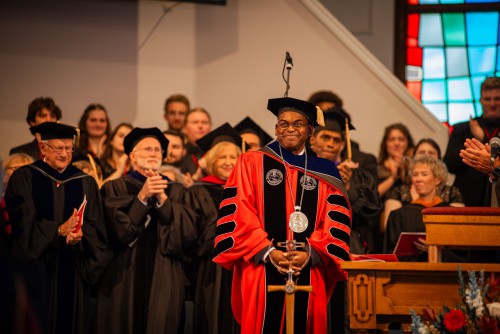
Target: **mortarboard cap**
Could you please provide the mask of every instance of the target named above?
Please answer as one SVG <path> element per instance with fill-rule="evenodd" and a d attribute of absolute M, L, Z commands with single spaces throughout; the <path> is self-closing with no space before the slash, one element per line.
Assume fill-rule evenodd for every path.
<path fill-rule="evenodd" d="M 167 153 L 169 142 L 161 131 L 161 130 L 155 127 L 153 128 L 141 128 L 135 127 L 124 139 L 124 152 L 128 155 L 131 153 L 138 142 L 145 138 L 150 137 L 157 139 L 159 141 L 163 151 L 162 157 L 165 158 Z"/>
<path fill-rule="evenodd" d="M 242 149 L 243 141 L 239 134 L 230 124 L 226 122 L 220 126 L 196 141 L 196 143 L 201 150 L 206 153 L 208 151 L 217 144 L 221 142 L 230 142 L 236 145 Z M 242 151 L 246 151 L 243 148 Z"/>
<path fill-rule="evenodd" d="M 79 133 L 79 129 L 72 126 L 54 122 L 45 122 L 35 126 L 29 128 L 32 133 L 39 133 L 41 137 L 41 140 L 60 139 L 74 139 Z"/>
<path fill-rule="evenodd" d="M 297 112 L 301 114 L 306 117 L 313 126 L 319 125 L 323 126 L 323 114 L 321 110 L 310 102 L 305 101 L 293 98 L 285 97 L 281 98 L 277 98 L 269 99 L 268 102 L 267 109 L 277 116 L 281 113 L 285 111 L 292 111 Z"/>
<path fill-rule="evenodd" d="M 314 130 L 317 132 L 323 130 L 328 130 L 336 132 L 344 133 L 346 130 L 346 120 L 348 125 L 349 130 L 355 130 L 355 128 L 350 122 L 348 118 L 343 115 L 346 115 L 342 113 L 340 108 L 337 107 L 330 109 L 324 113 L 325 125 L 324 127 L 319 126 Z"/>
<path fill-rule="evenodd" d="M 252 133 L 256 135 L 260 138 L 261 143 L 262 147 L 274 139 L 267 133 L 256 123 L 249 117 L 246 117 L 235 126 L 234 128 L 239 134 Z"/>

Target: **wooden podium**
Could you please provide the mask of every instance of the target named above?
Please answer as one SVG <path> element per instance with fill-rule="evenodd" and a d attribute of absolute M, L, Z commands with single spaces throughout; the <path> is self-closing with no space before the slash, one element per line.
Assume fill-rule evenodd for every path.
<path fill-rule="evenodd" d="M 389 324 L 396 322 L 402 323 L 404 331 L 411 333 L 409 329 L 411 322 L 410 309 L 421 314 L 424 307 L 431 306 L 436 309 L 441 309 L 443 305 L 454 306 L 461 301 L 458 291 L 458 267 L 461 267 L 465 277 L 467 280 L 467 270 L 474 270 L 479 271 L 484 269 L 485 273 L 494 272 L 500 272 L 500 264 L 474 264 L 440 263 L 381 262 L 349 262 L 341 263 L 342 268 L 349 272 L 348 286 L 348 311 L 351 330 L 356 333 L 365 333 L 378 331 L 387 332 Z"/>
<path fill-rule="evenodd" d="M 444 246 L 451 248 L 465 248 L 500 249 L 500 208 L 474 207 L 464 207 L 460 208 L 452 207 L 435 207 L 422 210 L 423 221 L 426 228 L 426 240 L 429 245 L 429 262 L 436 263 L 441 261 L 441 252 Z"/>

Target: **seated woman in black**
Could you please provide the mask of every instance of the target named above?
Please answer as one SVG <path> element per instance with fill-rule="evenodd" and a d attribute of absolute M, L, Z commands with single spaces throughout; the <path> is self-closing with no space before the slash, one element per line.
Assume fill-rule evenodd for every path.
<path fill-rule="evenodd" d="M 410 168 L 410 174 L 417 198 L 400 208 L 391 212 L 388 219 L 387 226 L 384 236 L 384 253 L 392 253 L 401 232 L 425 232 L 425 225 L 423 224 L 421 212 L 423 208 L 450 205 L 437 195 L 439 187 L 446 181 L 447 173 L 446 167 L 441 161 L 426 155 L 415 157 Z M 421 261 L 427 259 L 427 245 L 424 240 L 420 239 L 415 243 L 415 247 L 423 253 L 418 257 L 399 258 L 400 261 Z"/>

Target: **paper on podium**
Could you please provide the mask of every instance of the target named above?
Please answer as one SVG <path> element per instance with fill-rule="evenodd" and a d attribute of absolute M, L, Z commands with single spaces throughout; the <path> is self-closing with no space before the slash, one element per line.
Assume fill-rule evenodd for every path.
<path fill-rule="evenodd" d="M 85 195 L 83 200 L 78 210 L 77 211 L 77 216 L 79 217 L 78 222 L 75 228 L 74 232 L 78 232 L 81 227 L 83 223 L 84 212 L 87 204 L 86 195 Z"/>
<path fill-rule="evenodd" d="M 426 240 L 426 232 L 402 232 L 400 235 L 396 245 L 394 249 L 393 254 L 399 257 L 406 256 L 419 256 L 422 252 L 416 248 L 414 244 L 419 238 Z"/>

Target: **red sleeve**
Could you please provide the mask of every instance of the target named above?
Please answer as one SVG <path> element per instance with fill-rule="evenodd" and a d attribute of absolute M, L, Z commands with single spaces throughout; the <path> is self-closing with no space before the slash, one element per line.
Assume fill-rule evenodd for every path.
<path fill-rule="evenodd" d="M 325 191 L 321 191 L 319 201 L 325 203 L 322 209 L 318 214 L 318 218 L 320 222 L 317 228 L 311 235 L 309 242 L 312 247 L 319 253 L 326 268 L 326 275 L 333 281 L 347 279 L 347 273 L 340 268 L 340 263 L 349 260 L 349 249 L 352 216 L 349 201 L 341 191 L 336 188 L 323 184 L 326 188 Z"/>
<path fill-rule="evenodd" d="M 261 250 L 271 245 L 271 241 L 267 239 L 267 233 L 263 230 L 262 220 L 260 216 L 262 203 L 261 197 L 256 197 L 262 195 L 262 163 L 262 155 L 247 153 L 239 157 L 234 169 L 227 182 L 223 194 L 223 198 L 219 208 L 219 213 L 215 243 L 216 255 L 213 260 L 227 269 L 233 268 L 239 260 L 249 261 Z"/>

